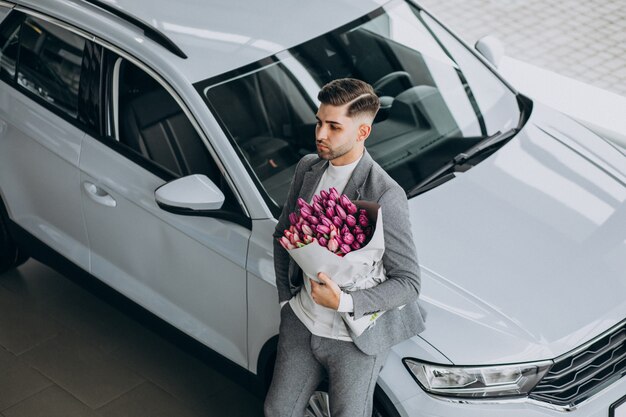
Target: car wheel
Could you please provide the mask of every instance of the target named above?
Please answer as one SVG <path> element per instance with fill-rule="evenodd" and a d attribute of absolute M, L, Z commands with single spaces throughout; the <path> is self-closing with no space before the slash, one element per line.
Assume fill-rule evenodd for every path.
<path fill-rule="evenodd" d="M 331 417 L 329 408 L 328 393 L 325 391 L 317 390 L 311 396 L 307 407 L 305 411 L 304 417 Z M 381 403 L 375 394 L 372 413 L 372 417 L 392 417 L 383 408 Z"/>
<path fill-rule="evenodd" d="M 13 239 L 10 235 L 7 227 L 6 220 L 2 214 L 0 214 L 0 273 L 23 264 L 30 256 L 24 251 L 17 247 Z"/>

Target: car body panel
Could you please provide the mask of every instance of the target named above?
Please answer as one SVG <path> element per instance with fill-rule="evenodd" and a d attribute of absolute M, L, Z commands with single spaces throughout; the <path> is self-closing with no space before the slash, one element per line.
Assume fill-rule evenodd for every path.
<path fill-rule="evenodd" d="M 97 140 L 87 136 L 83 145 L 81 160 L 81 182 L 93 182 L 117 202 L 114 208 L 93 201 L 85 191 L 82 198 L 92 257 L 90 272 L 97 277 L 219 353 L 242 366 L 247 368 L 246 329 L 246 276 L 245 267 L 249 230 L 229 221 L 209 217 L 176 215 L 161 209 L 156 202 L 153 191 L 165 182 L 153 174 L 129 161 Z"/>
<path fill-rule="evenodd" d="M 437 347 L 455 364 L 491 364 L 519 362 L 553 358 L 573 349 L 624 319 L 626 315 L 626 228 L 626 196 L 625 167 L 614 166 L 614 174 L 600 168 L 594 160 L 621 162 L 616 149 L 597 139 L 586 138 L 586 143 L 593 155 L 579 154 L 573 150 L 574 140 L 563 137 L 562 143 L 542 130 L 547 129 L 545 119 L 553 111 L 537 106 L 530 120 L 520 133 L 495 153 L 470 170 L 436 188 L 410 200 L 411 221 L 419 258 L 424 271 L 423 298 L 434 305 L 423 337 Z M 576 128 L 575 121 L 560 120 L 563 130 Z M 567 320 L 560 316 L 566 312 Z"/>
<path fill-rule="evenodd" d="M 81 143 L 84 132 L 47 110 L 25 95 L 8 86 L 4 81 L 0 81 L 2 87 L 0 91 L 0 186 L 10 217 L 35 236 L 83 268 L 88 268 L 89 258 L 89 248 L 80 205 L 79 173 L 78 168 Z M 42 171 L 34 171 L 32 167 L 37 167 Z"/>

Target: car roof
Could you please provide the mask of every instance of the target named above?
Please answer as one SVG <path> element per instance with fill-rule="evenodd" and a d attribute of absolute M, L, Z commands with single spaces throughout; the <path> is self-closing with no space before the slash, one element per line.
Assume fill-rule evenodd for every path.
<path fill-rule="evenodd" d="M 152 0 L 145 2 L 134 0 L 106 0 L 105 3 L 149 24 L 170 38 L 189 58 L 184 59 L 163 48 L 162 54 L 170 54 L 167 58 L 173 60 L 180 71 L 192 82 L 203 80 L 257 61 L 320 35 L 369 13 L 384 4 L 387 0 L 173 0 Z M 61 12 L 64 8 L 64 17 L 77 7 L 92 9 L 114 21 L 120 21 L 119 17 L 102 13 L 102 9 L 97 9 L 86 0 L 55 0 L 43 6 L 41 0 L 13 0 L 17 3 L 36 10 Z"/>

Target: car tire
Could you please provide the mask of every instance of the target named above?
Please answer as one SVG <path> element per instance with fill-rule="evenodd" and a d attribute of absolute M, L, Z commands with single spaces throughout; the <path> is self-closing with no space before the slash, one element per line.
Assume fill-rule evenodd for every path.
<path fill-rule="evenodd" d="M 0 212 L 0 274 L 8 270 L 16 267 L 22 264 L 28 260 L 30 256 L 23 249 L 19 248 L 10 234 L 7 225 L 7 221 L 4 215 Z"/>

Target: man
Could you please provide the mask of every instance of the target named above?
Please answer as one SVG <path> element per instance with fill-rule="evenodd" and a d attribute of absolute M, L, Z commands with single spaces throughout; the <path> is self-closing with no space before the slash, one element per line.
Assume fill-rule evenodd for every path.
<path fill-rule="evenodd" d="M 274 233 L 274 257 L 277 287 L 281 309 L 278 349 L 273 379 L 265 403 L 265 417 L 302 417 L 310 397 L 327 373 L 329 382 L 329 404 L 332 417 L 368 417 L 372 414 L 373 393 L 378 375 L 393 345 L 424 330 L 424 316 L 417 301 L 420 290 L 420 273 L 408 215 L 408 205 L 405 192 L 370 156 L 364 145 L 371 131 L 374 118 L 381 104 L 371 85 L 359 80 L 347 78 L 332 81 L 323 87 L 318 96 L 321 104 L 317 113 L 316 137 L 317 153 L 305 156 L 298 163 L 285 204 Z M 316 193 L 332 186 L 350 198 L 378 202 L 383 216 L 385 248 L 383 263 L 387 279 L 375 287 L 346 293 L 328 276 L 322 272 L 316 278 L 305 276 L 277 240 L 289 225 L 288 215 L 295 210 L 298 197 L 310 202 Z M 350 312 L 356 319 L 378 311 L 385 311 L 374 324 L 358 337 L 351 333 L 341 318 L 340 312 Z"/>

